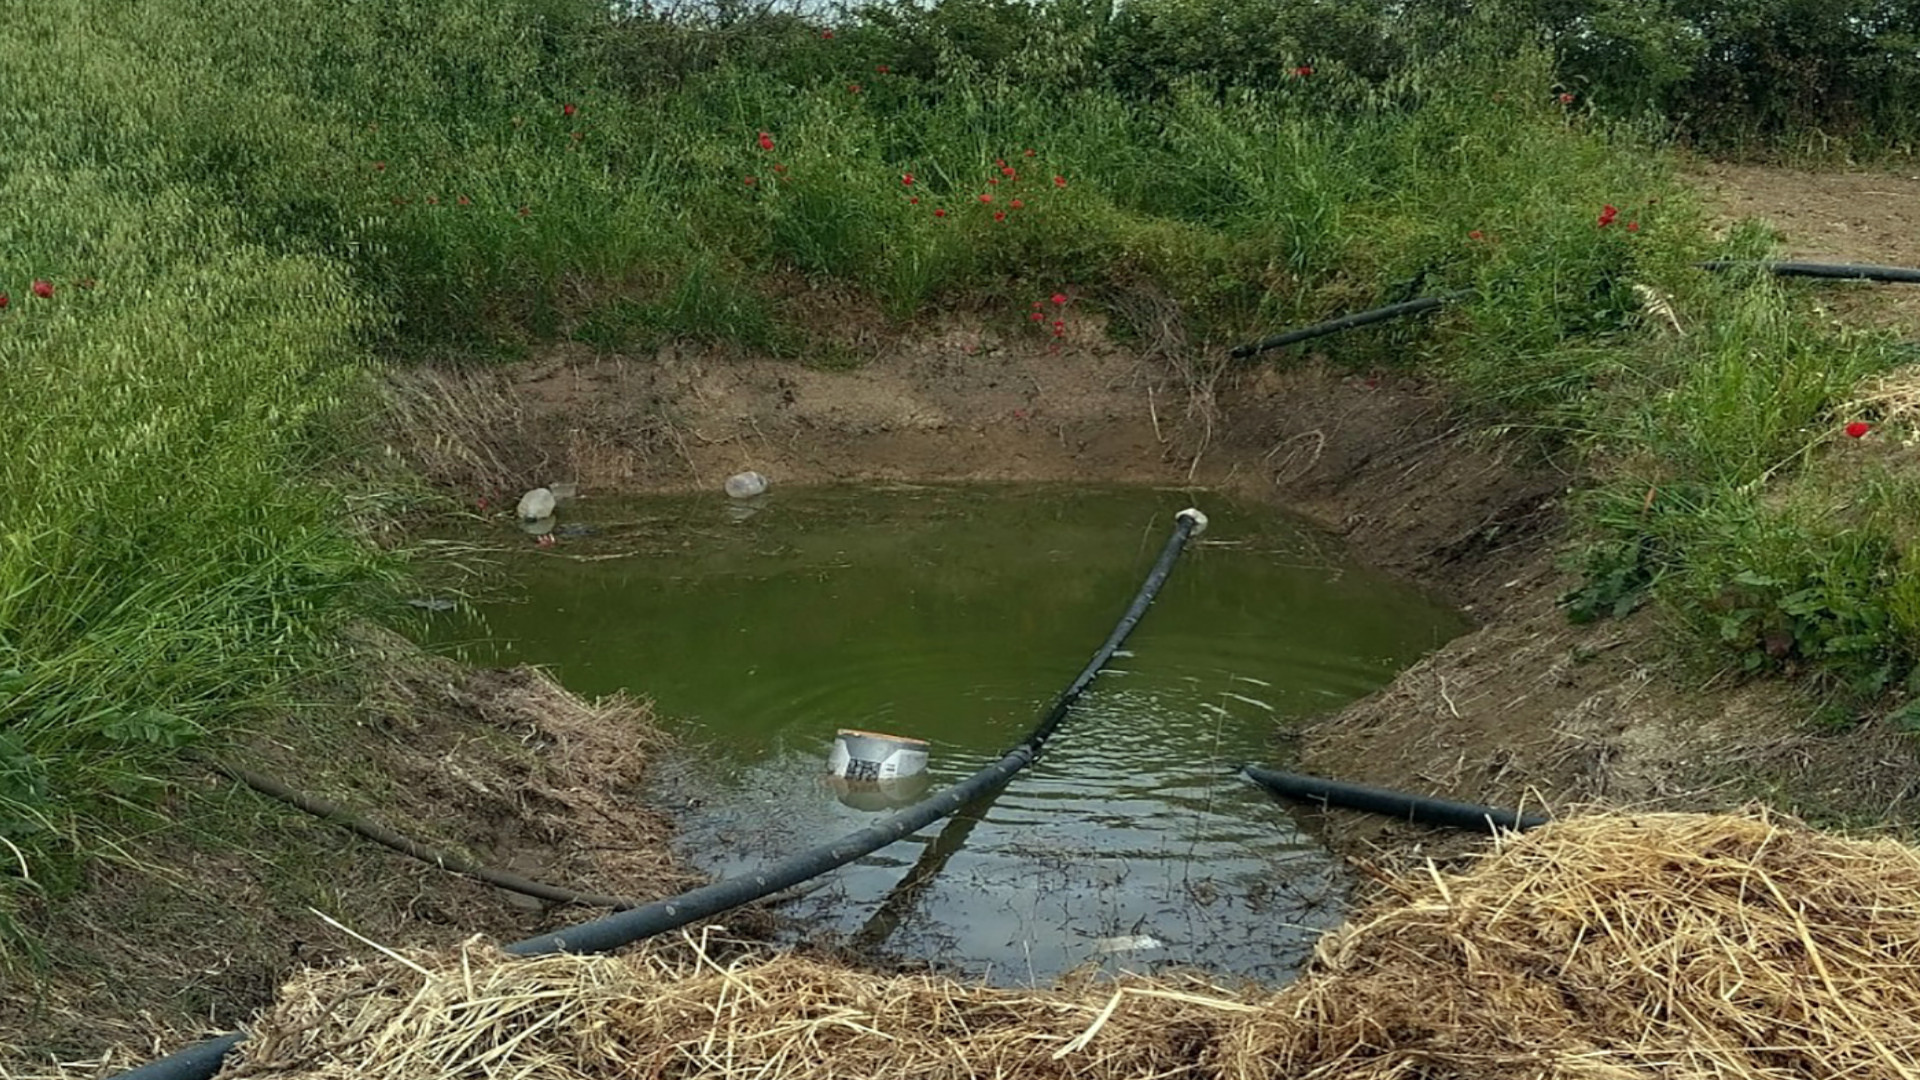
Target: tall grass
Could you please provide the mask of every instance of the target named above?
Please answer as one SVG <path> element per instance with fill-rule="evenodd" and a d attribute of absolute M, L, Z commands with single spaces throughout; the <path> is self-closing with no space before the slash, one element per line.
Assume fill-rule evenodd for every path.
<path fill-rule="evenodd" d="M 178 69 L 152 70 L 143 84 L 130 56 L 101 49 L 85 4 L 11 14 L 0 34 L 0 55 L 17 87 L 41 86 L 40 95 L 9 94 L 0 109 L 8 134 L 0 164 L 0 248 L 6 260 L 0 283 L 0 373 L 6 429 L 0 461 L 0 957 L 11 952 L 21 900 L 54 897 L 77 883 L 77 855 L 110 849 L 131 815 L 156 814 L 174 754 L 250 710 L 279 702 L 281 688 L 318 659 L 361 585 L 387 576 L 385 562 L 346 528 L 341 496 L 328 485 L 343 412 L 363 389 L 360 338 L 375 313 L 340 264 L 319 254 L 272 250 L 251 238 L 243 215 L 229 208 L 192 159 L 189 125 L 169 129 L 154 117 L 173 108 Z M 96 75 L 106 84 L 82 95 L 56 92 Z M 177 147 L 146 140 L 157 129 L 173 130 Z"/>

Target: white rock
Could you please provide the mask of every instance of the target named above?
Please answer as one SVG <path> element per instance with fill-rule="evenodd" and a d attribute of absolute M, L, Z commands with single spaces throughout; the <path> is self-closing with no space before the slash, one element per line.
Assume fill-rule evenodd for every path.
<path fill-rule="evenodd" d="M 545 487 L 538 487 L 526 493 L 519 502 L 517 514 L 525 522 L 534 522 L 552 517 L 556 504 L 556 500 L 551 490 Z"/>
<path fill-rule="evenodd" d="M 751 498 L 766 492 L 768 485 L 767 478 L 755 471 L 746 471 L 730 477 L 724 482 L 727 495 L 737 499 Z"/>

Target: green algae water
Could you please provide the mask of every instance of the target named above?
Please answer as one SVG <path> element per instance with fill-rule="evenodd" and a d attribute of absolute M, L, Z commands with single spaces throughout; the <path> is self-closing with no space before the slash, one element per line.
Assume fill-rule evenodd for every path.
<path fill-rule="evenodd" d="M 715 877 L 732 875 L 871 823 L 886 806 L 828 783 L 824 763 L 838 728 L 874 729 L 929 741 L 931 782 L 944 786 L 971 773 L 1019 742 L 1108 634 L 1166 539 L 1177 510 L 1195 504 L 1211 519 L 1121 653 L 1088 692 L 1042 756 L 996 797 L 838 872 L 783 909 L 803 934 L 1007 984 L 1044 982 L 1084 964 L 1144 970 L 1175 964 L 1279 982 L 1303 964 L 1318 933 L 1342 919 L 1347 885 L 1341 866 L 1267 796 L 1234 776 L 1241 762 L 1283 762 L 1288 724 L 1363 696 L 1465 627 L 1458 613 L 1400 582 L 1349 563 L 1335 542 L 1276 511 L 1201 494 L 1130 488 L 894 486 L 779 490 L 744 505 L 715 494 L 563 506 L 561 543 L 546 551 L 509 532 L 508 594 L 438 623 L 440 637 L 475 662 L 546 664 L 568 688 L 590 695 L 622 690 L 650 698 L 681 744 L 661 770 L 653 797 L 677 809 L 685 855 Z"/>

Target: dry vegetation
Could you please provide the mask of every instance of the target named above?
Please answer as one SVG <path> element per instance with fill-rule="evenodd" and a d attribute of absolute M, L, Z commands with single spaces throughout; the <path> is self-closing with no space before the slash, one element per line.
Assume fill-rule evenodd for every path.
<path fill-rule="evenodd" d="M 1036 1077 L 1411 1078 L 1493 1080 L 1674 1078 L 1915 1077 L 1920 1065 L 1920 853 L 1891 841 L 1844 840 L 1765 816 L 1655 815 L 1581 817 L 1506 841 L 1458 874 L 1427 867 L 1400 880 L 1324 943 L 1309 973 L 1279 994 L 1186 981 L 1079 982 L 1048 991 L 984 989 L 932 977 L 867 974 L 792 954 L 772 956 L 704 934 L 618 956 L 505 960 L 484 943 L 308 972 L 286 988 L 230 1074 L 378 1080 L 435 1076 L 576 1080 L 622 1077 Z"/>

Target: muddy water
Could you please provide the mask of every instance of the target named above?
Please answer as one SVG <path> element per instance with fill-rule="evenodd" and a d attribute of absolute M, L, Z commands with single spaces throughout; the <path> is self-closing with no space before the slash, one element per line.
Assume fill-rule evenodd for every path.
<path fill-rule="evenodd" d="M 516 594 L 442 627 L 477 660 L 549 664 L 567 687 L 590 694 L 623 689 L 650 696 L 682 742 L 654 794 L 681 808 L 682 842 L 694 863 L 722 877 L 871 823 L 880 811 L 827 785 L 823 766 L 836 728 L 888 731 L 930 740 L 933 781 L 957 781 L 1018 742 L 1106 635 L 1165 539 L 1174 512 L 1197 502 L 1213 519 L 1119 657 L 1037 762 L 994 800 L 834 874 L 824 887 L 784 907 L 815 940 L 833 936 L 874 952 L 919 959 L 1006 984 L 1046 980 L 1084 963 L 1143 969 L 1177 963 L 1270 980 L 1285 979 L 1306 957 L 1317 931 L 1339 922 L 1348 884 L 1341 869 L 1283 810 L 1233 776 L 1239 762 L 1284 760 L 1277 734 L 1293 719 L 1340 707 L 1464 628 L 1460 617 L 1430 598 L 1347 562 L 1336 545 L 1279 513 L 1215 498 L 1137 488 L 895 488 L 777 490 L 751 508 L 715 496 L 574 505 L 564 521 L 595 530 L 543 553 L 520 537 L 509 560 Z"/>

